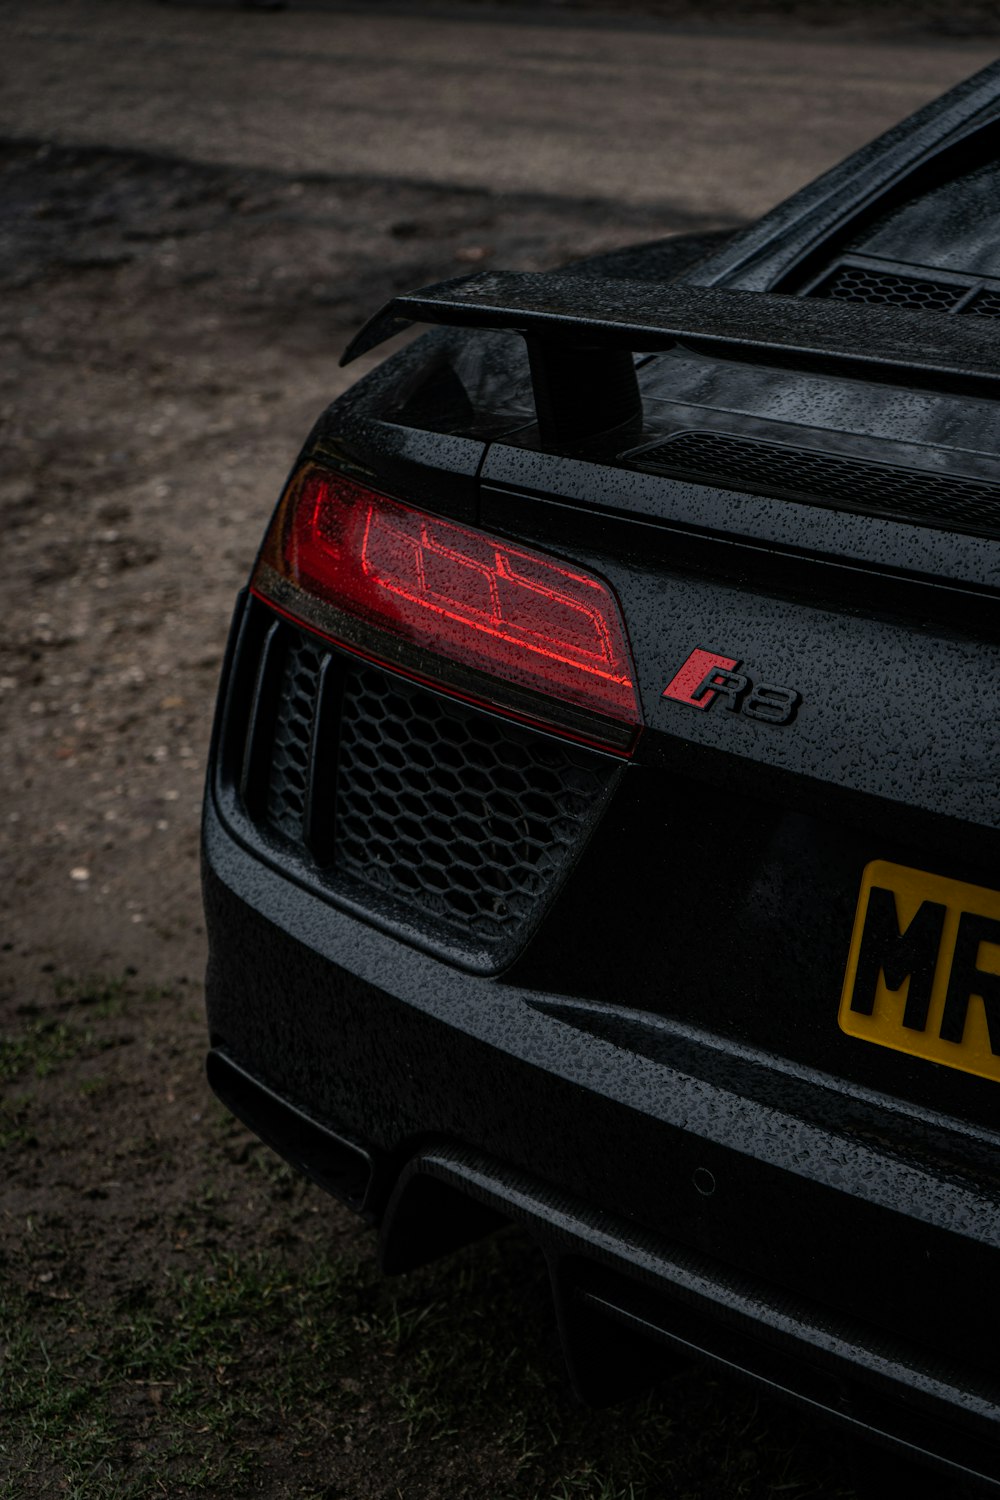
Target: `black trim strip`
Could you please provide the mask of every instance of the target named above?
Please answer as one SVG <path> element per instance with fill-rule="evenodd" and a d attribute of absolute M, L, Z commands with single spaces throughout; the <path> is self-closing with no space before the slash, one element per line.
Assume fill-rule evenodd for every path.
<path fill-rule="evenodd" d="M 273 729 L 275 711 L 277 703 L 282 663 L 279 638 L 281 627 L 277 620 L 269 628 L 260 652 L 245 736 L 245 747 L 238 783 L 241 798 L 251 815 L 258 816 L 264 811 L 271 754 L 270 733 Z"/>

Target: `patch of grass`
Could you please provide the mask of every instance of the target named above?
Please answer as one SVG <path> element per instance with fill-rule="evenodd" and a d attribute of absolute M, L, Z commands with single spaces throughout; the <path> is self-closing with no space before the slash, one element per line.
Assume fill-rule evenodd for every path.
<path fill-rule="evenodd" d="M 88 1500 L 149 1495 L 154 1472 L 169 1482 L 169 1492 L 242 1495 L 262 1461 L 261 1432 L 272 1438 L 278 1424 L 301 1423 L 304 1402 L 323 1408 L 347 1368 L 355 1368 L 365 1322 L 347 1310 L 359 1307 L 360 1270 L 351 1263 L 319 1261 L 296 1277 L 276 1258 L 221 1258 L 193 1272 L 172 1274 L 162 1288 L 137 1285 L 112 1309 L 89 1308 L 79 1299 L 59 1303 L 33 1292 L 8 1292 L 0 1303 L 0 1336 L 4 1340 L 0 1395 L 7 1433 L 0 1452 L 14 1457 L 23 1478 L 25 1497 L 47 1482 L 64 1494 L 86 1479 Z M 150 1455 L 132 1480 L 122 1476 L 123 1452 L 134 1469 L 136 1434 L 142 1455 Z"/>
<path fill-rule="evenodd" d="M 551 1363 L 552 1334 L 545 1282 L 532 1247 L 510 1233 L 397 1282 L 381 1279 L 372 1262 L 318 1255 L 294 1272 L 278 1254 L 202 1257 L 195 1267 L 134 1285 L 109 1309 L 23 1291 L 8 1294 L 0 1315 L 6 1346 L 0 1390 L 6 1433 L 0 1448 L 18 1468 L 10 1500 L 40 1493 L 87 1494 L 87 1500 L 124 1500 L 157 1493 L 242 1497 L 249 1493 L 336 1495 L 318 1475 L 352 1472 L 351 1452 L 375 1447 L 380 1474 L 344 1491 L 353 1500 L 393 1494 L 458 1497 L 489 1493 L 490 1500 L 697 1500 L 716 1494 L 739 1500 L 776 1493 L 775 1473 L 790 1496 L 848 1494 L 834 1484 L 810 1492 L 792 1470 L 785 1433 L 773 1443 L 752 1399 L 723 1394 L 703 1375 L 679 1378 L 626 1411 L 586 1412 L 570 1402 Z M 269 1481 L 276 1457 L 297 1476 L 294 1490 Z"/>
<path fill-rule="evenodd" d="M 46 1077 L 71 1058 L 75 1057 L 86 1043 L 85 1034 L 61 1021 L 50 1018 L 27 1022 L 18 1032 L 0 1037 L 0 1082 L 9 1082 L 27 1072 L 40 1079 Z"/>
<path fill-rule="evenodd" d="M 0 1035 L 0 1084 L 28 1074 L 40 1079 L 46 1078 L 83 1054 L 102 1051 L 120 1044 L 120 1038 L 104 1034 L 101 1023 L 122 1016 L 144 998 L 154 998 L 160 992 L 148 990 L 136 995 L 127 978 L 91 978 L 76 981 L 62 977 L 55 979 L 53 987 L 57 1004 L 55 1015 L 36 1003 L 19 1007 L 20 1026 Z"/>
<path fill-rule="evenodd" d="M 31 1109 L 32 1099 L 30 1094 L 23 1093 L 0 1100 L 0 1151 L 11 1150 L 35 1144 L 35 1133 L 31 1122 Z"/>
<path fill-rule="evenodd" d="M 121 1016 L 126 1011 L 129 1001 L 133 998 L 128 977 L 90 976 L 82 980 L 60 975 L 54 982 L 54 991 L 57 999 L 74 1008 L 85 1008 L 96 1017 L 103 1019 Z"/>
<path fill-rule="evenodd" d="M 95 1418 L 86 1386 L 67 1379 L 60 1351 L 53 1357 L 53 1341 L 39 1331 L 38 1309 L 30 1299 L 15 1295 L 0 1300 L 0 1338 L 2 1342 L 0 1400 L 10 1422 L 18 1421 L 26 1441 L 18 1444 L 17 1466 L 24 1464 L 24 1493 L 29 1493 L 33 1457 L 61 1451 L 63 1475 L 69 1493 L 74 1478 L 95 1467 L 114 1445 L 114 1433 L 107 1423 Z M 9 1443 L 0 1443 L 0 1453 L 9 1453 Z"/>
<path fill-rule="evenodd" d="M 83 1081 L 79 1086 L 79 1092 L 82 1098 L 90 1098 L 97 1097 L 107 1092 L 113 1086 L 107 1075 L 97 1074 Z"/>

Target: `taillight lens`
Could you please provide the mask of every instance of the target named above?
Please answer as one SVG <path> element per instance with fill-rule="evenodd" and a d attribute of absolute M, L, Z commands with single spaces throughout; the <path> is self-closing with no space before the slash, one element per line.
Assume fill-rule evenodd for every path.
<path fill-rule="evenodd" d="M 632 661 L 617 601 L 606 582 L 546 556 L 404 505 L 334 472 L 310 463 L 295 476 L 277 513 L 254 574 L 253 590 L 287 613 L 348 646 L 497 705 L 621 750 L 630 747 L 641 721 Z"/>

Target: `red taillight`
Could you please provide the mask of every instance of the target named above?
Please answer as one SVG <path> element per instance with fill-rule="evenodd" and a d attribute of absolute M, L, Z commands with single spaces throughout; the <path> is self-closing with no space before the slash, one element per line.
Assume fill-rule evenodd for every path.
<path fill-rule="evenodd" d="M 392 661 L 474 692 L 480 674 L 528 693 L 507 706 L 547 720 L 566 718 L 543 705 L 572 705 L 611 722 L 617 731 L 603 738 L 623 749 L 622 727 L 630 743 L 641 721 L 632 663 L 617 603 L 609 587 L 598 578 L 491 536 L 406 506 L 316 465 L 307 465 L 295 478 L 272 526 L 254 577 L 254 589 L 292 615 L 350 645 L 379 656 L 388 642 Z M 452 667 L 464 669 L 473 677 L 455 684 Z M 400 646 L 413 648 L 420 656 L 400 658 Z"/>

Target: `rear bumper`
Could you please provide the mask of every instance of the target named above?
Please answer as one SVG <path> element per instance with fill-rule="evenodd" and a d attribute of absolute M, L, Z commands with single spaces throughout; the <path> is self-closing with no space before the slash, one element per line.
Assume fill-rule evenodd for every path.
<path fill-rule="evenodd" d="M 209 935 L 210 1080 L 223 1102 L 295 1165 L 380 1226 L 382 1263 L 393 1272 L 435 1257 L 504 1220 L 519 1220 L 540 1239 L 552 1271 L 568 1362 L 580 1394 L 599 1402 L 625 1394 L 647 1363 L 636 1348 L 693 1351 L 837 1421 L 1000 1486 L 1000 1382 L 991 1378 L 997 1251 L 988 1241 L 996 1215 L 995 1197 L 952 1169 L 959 1143 L 938 1128 L 941 1154 L 901 1153 L 890 1144 L 900 1120 L 878 1122 L 876 1105 L 814 1079 L 766 1074 L 761 1060 L 707 1038 L 672 1035 L 661 1019 L 635 1017 L 636 1046 L 599 1034 L 606 1011 L 465 972 L 405 946 L 293 884 L 242 847 L 222 823 L 209 796 L 204 819 L 205 901 Z M 921 1120 L 918 1132 L 925 1146 L 938 1127 Z M 658 1049 L 639 1033 L 657 1031 Z"/>

